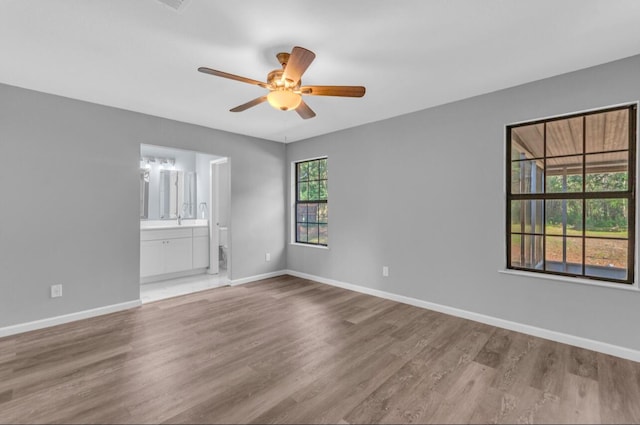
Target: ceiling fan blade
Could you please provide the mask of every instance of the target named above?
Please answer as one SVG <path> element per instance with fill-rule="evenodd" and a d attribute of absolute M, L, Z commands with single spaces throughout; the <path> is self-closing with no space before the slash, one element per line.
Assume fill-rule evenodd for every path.
<path fill-rule="evenodd" d="M 311 51 L 297 46 L 293 48 L 282 76 L 283 79 L 288 79 L 296 83 L 300 80 L 302 75 L 306 70 L 315 58 L 316 55 Z"/>
<path fill-rule="evenodd" d="M 316 116 L 315 112 L 303 101 L 301 101 L 300 105 L 295 109 L 298 114 L 304 119 L 307 119 L 312 118 Z"/>
<path fill-rule="evenodd" d="M 241 112 L 252 107 L 264 102 L 267 100 L 267 96 L 265 95 L 238 106 L 232 109 L 229 110 L 232 112 Z"/>
<path fill-rule="evenodd" d="M 200 72 L 212 75 L 230 79 L 250 84 L 257 85 L 264 88 L 267 88 L 267 84 L 256 80 L 220 71 L 204 67 L 200 67 L 198 70 Z"/>
<path fill-rule="evenodd" d="M 300 86 L 300 92 L 304 95 L 329 96 L 352 97 L 360 97 L 364 96 L 366 89 L 362 86 Z"/>

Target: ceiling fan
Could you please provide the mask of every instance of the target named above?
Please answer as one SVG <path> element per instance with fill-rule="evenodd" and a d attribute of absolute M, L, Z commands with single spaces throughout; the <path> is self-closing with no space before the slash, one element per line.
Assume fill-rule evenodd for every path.
<path fill-rule="evenodd" d="M 267 101 L 274 108 L 285 111 L 294 110 L 304 119 L 312 118 L 317 115 L 302 99 L 302 95 L 353 97 L 362 97 L 365 93 L 365 86 L 301 86 L 301 77 L 316 56 L 312 51 L 297 46 L 292 49 L 291 53 L 278 53 L 276 56 L 283 68 L 274 70 L 268 74 L 266 83 L 248 78 L 200 66 L 197 71 L 217 76 L 256 85 L 268 89 L 269 93 L 231 109 L 230 112 L 240 112 Z"/>

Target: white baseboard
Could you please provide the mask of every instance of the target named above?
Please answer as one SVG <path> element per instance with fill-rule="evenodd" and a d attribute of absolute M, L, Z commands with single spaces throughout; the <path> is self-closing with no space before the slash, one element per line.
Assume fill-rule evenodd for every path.
<path fill-rule="evenodd" d="M 79 320 L 103 315 L 112 313 L 137 307 L 141 305 L 141 300 L 136 300 L 127 302 L 105 306 L 73 313 L 34 321 L 0 328 L 0 338 L 21 333 L 54 326 Z"/>
<path fill-rule="evenodd" d="M 59 316 L 23 323 L 0 328 L 0 338 L 30 331 L 49 327 L 97 316 L 103 315 L 136 307 L 142 305 L 141 299 L 128 302 L 106 306 Z M 273 277 L 281 276 L 287 274 L 286 269 L 277 271 L 228 281 L 231 286 L 235 286 Z"/>
<path fill-rule="evenodd" d="M 280 271 L 271 272 L 258 275 L 251 276 L 243 278 L 231 280 L 230 283 L 231 286 L 235 286 L 270 278 L 290 274 L 288 270 L 278 270 Z"/>
<path fill-rule="evenodd" d="M 640 362 L 640 351 L 599 341 L 542 328 L 502 319 L 495 317 L 417 299 L 339 281 L 292 270 L 285 270 L 286 274 L 362 293 L 451 315 L 526 334 L 591 350 L 638 362 Z"/>

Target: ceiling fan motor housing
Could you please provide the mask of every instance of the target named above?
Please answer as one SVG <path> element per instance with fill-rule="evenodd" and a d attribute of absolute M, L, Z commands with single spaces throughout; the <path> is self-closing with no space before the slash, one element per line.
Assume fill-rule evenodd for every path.
<path fill-rule="evenodd" d="M 286 66 L 289 60 L 290 54 L 291 53 L 285 52 L 281 52 L 277 54 L 276 55 L 276 56 L 283 69 L 287 67 Z"/>
<path fill-rule="evenodd" d="M 276 90 L 280 89 L 293 90 L 299 89 L 300 85 L 300 80 L 296 83 L 288 79 L 283 78 L 283 69 L 278 69 L 270 72 L 267 77 L 267 82 L 271 90 Z"/>

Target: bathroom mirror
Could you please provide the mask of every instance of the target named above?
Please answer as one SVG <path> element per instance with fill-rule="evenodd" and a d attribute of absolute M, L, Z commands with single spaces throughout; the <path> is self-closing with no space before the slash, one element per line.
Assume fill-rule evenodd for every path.
<path fill-rule="evenodd" d="M 196 189 L 196 173 L 190 172 L 186 173 L 178 170 L 161 170 L 159 186 L 160 194 L 159 198 L 160 202 L 160 219 L 175 219 L 179 216 L 182 218 L 196 218 L 197 210 Z"/>
<path fill-rule="evenodd" d="M 187 218 L 197 218 L 197 181 L 195 172 L 185 172 L 184 189 L 184 200 L 183 206 L 182 217 Z"/>
<path fill-rule="evenodd" d="M 140 219 L 147 219 L 149 214 L 149 186 L 150 174 L 149 170 L 145 169 L 140 169 Z"/>

